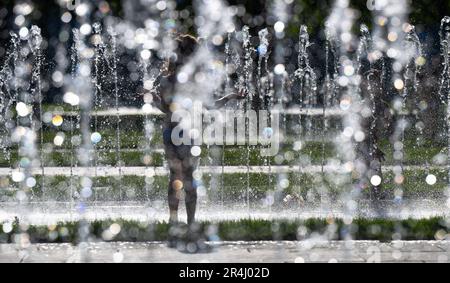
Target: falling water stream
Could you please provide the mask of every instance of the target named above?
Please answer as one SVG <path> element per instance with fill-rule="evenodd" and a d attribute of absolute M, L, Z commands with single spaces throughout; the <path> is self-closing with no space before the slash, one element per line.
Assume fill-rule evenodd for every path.
<path fill-rule="evenodd" d="M 248 113 L 251 109 L 251 100 L 255 94 L 254 95 L 252 87 L 253 75 L 253 61 L 252 57 L 253 51 L 251 43 L 251 38 L 248 26 L 244 26 L 242 31 L 244 56 L 243 65 L 244 78 L 243 81 L 244 83 L 243 90 L 246 95 L 246 100 L 244 106 L 245 115 L 248 115 Z M 250 184 L 250 156 L 251 152 L 250 139 L 254 137 L 249 137 L 250 133 L 250 129 L 249 116 L 245 116 L 245 120 L 246 138 L 248 138 L 246 145 L 246 160 L 247 172 L 246 176 L 247 180 L 246 199 L 246 205 L 250 213 L 251 182 Z"/>
<path fill-rule="evenodd" d="M 41 189 L 45 200 L 46 189 L 45 182 L 45 170 L 44 147 L 44 133 L 42 121 L 43 121 L 43 99 L 42 95 L 41 74 L 43 59 L 41 48 L 42 42 L 41 30 L 36 26 L 32 26 L 30 31 L 31 33 L 29 41 L 29 45 L 34 58 L 33 63 L 32 77 L 31 79 L 32 87 L 31 91 L 33 98 L 34 102 L 38 101 L 38 121 L 34 120 L 32 122 L 32 128 L 35 134 L 39 132 L 39 144 L 41 175 Z M 37 127 L 40 127 L 38 132 Z"/>
<path fill-rule="evenodd" d="M 271 110 L 273 101 L 273 74 L 269 70 L 269 65 L 270 49 L 269 38 L 270 34 L 267 28 L 259 31 L 259 45 L 257 49 L 258 54 L 257 77 L 257 87 L 259 98 L 259 103 L 260 109 L 264 109 Z M 268 178 L 268 187 L 272 188 L 273 177 L 272 170 L 272 163 L 270 157 L 265 157 L 264 164 L 266 167 L 267 165 L 269 169 Z M 269 111 L 268 123 L 270 126 L 271 118 L 271 114 Z M 267 205 L 271 206 L 270 201 Z"/>
<path fill-rule="evenodd" d="M 443 67 L 439 92 L 440 97 L 443 105 L 446 105 L 446 115 L 447 137 L 447 159 L 448 179 L 447 181 L 450 187 L 450 17 L 445 17 L 441 22 L 440 33 L 440 37 L 441 49 L 443 60 Z M 447 205 L 450 205 L 450 194 L 448 197 Z"/>
<path fill-rule="evenodd" d="M 237 147 L 240 165 L 227 166 L 229 146 L 222 144 L 221 162 L 214 162 L 214 147 L 208 145 L 209 160 L 195 172 L 199 187 L 206 190 L 197 174 L 212 176 L 211 190 L 220 195 L 220 207 L 224 212 L 229 203 L 244 207 L 244 217 L 251 217 L 254 208 L 261 206 L 270 216 L 284 209 L 299 215 L 310 209 L 322 216 L 339 212 L 346 224 L 345 239 L 352 240 L 353 221 L 363 214 L 361 208 L 368 178 L 377 173 L 367 166 L 357 149 L 367 142 L 372 159 L 378 148 L 374 141 L 380 117 L 376 106 L 380 89 L 395 95 L 392 110 L 396 118 L 395 128 L 390 140 L 395 164 L 383 166 L 383 171 L 394 171 L 395 203 L 403 205 L 407 165 L 405 157 L 409 135 L 409 123 L 414 120 L 418 133 L 413 149 L 422 149 L 425 136 L 420 101 L 411 112 L 408 107 L 419 96 L 426 55 L 415 27 L 407 24 L 408 4 L 404 1 L 388 0 L 374 11 L 374 17 L 384 17 L 385 21 L 375 23 L 373 31 L 362 24 L 359 37 L 352 32 L 357 15 L 346 0 L 337 0 L 326 25 L 322 67 L 315 60 L 316 52 L 311 52 L 316 40 L 309 36 L 307 25 L 300 25 L 297 49 L 284 47 L 289 31 L 289 1 L 276 1 L 269 28 L 254 29 L 244 25 L 241 31 L 224 26 L 227 21 L 212 12 L 223 2 L 198 0 L 204 22 L 197 20 L 196 26 L 204 42 L 181 70 L 190 80 L 182 85 L 183 77 L 178 77 L 174 102 L 180 102 L 187 93 L 193 93 L 192 101 L 211 102 L 215 94 L 227 95 L 237 91 L 246 94 L 245 99 L 229 103 L 226 108 L 241 109 L 248 115 L 258 100 L 260 109 L 282 112 L 283 130 L 279 155 L 263 158 L 261 166 L 252 166 L 257 147 L 250 143 L 250 120 L 245 116 L 246 143 Z M 160 91 L 157 82 L 161 72 L 152 59 L 172 59 L 174 49 L 172 31 L 178 23 L 169 19 L 176 7 L 172 5 L 149 10 L 148 20 L 140 27 L 135 26 L 131 19 L 90 24 L 94 4 L 83 1 L 72 13 L 77 14 L 72 35 L 65 43 L 71 44 L 70 63 L 58 59 L 53 81 L 65 92 L 62 96 L 70 111 L 51 115 L 65 120 L 55 123 L 46 122 L 43 104 L 46 88 L 43 71 L 46 65 L 41 30 L 36 26 L 21 26 L 18 33 L 11 33 L 11 44 L 0 69 L 0 116 L 2 138 L 0 148 L 4 154 L 16 192 L 14 197 L 25 214 L 30 201 L 46 201 L 53 206 L 51 176 L 57 176 L 46 160 L 51 158 L 52 150 L 46 151 L 45 136 L 47 128 L 64 125 L 56 135 L 65 138 L 63 131 L 67 130 L 71 136 L 68 151 L 61 147 L 63 142 L 52 142 L 63 152 L 70 152 L 68 173 L 61 173 L 68 177 L 70 211 L 77 211 L 80 218 L 84 218 L 103 176 L 116 178 L 115 186 L 120 195 L 114 199 L 114 205 L 128 203 L 132 206 L 141 201 L 129 198 L 125 176 L 144 177 L 145 202 L 153 209 L 160 209 L 153 201 L 160 185 L 157 176 L 167 176 L 167 168 L 156 166 L 158 127 L 153 100 L 154 94 Z M 448 184 L 450 174 L 450 16 L 442 19 L 440 36 L 444 63 L 439 93 L 446 110 Z M 135 131 L 142 129 L 141 166 L 130 167 L 127 163 L 128 116 L 143 117 Z M 137 60 L 137 69 L 131 62 L 125 66 L 140 78 L 132 82 L 143 86 L 143 100 L 135 98 L 133 108 L 123 110 L 122 103 L 130 92 L 125 86 L 128 82 L 121 72 L 124 55 Z M 106 126 L 111 126 L 114 133 L 111 152 L 99 145 Z M 313 151 L 306 154 L 302 151 L 315 135 L 321 140 L 317 160 L 312 158 Z M 81 243 L 89 241 L 89 226 L 86 221 L 81 224 L 79 234 Z M 260 185 L 268 188 L 260 200 L 258 184 L 253 184 L 255 173 L 265 175 Z M 325 187 L 336 191 L 336 211 L 330 202 Z M 290 162 L 289 145 L 301 155 L 297 163 Z M 306 202 L 301 195 L 295 204 L 285 195 L 293 196 L 298 191 L 307 195 Z M 241 177 L 233 186 L 227 186 L 228 173 Z M 383 72 L 383 86 L 377 85 L 373 78 L 377 71 Z M 312 190 L 321 192 L 319 210 L 314 206 L 319 203 L 309 194 Z M 239 190 L 233 203 L 229 200 L 228 191 Z M 336 155 L 329 157 L 328 144 L 334 144 Z M 42 195 L 40 200 L 36 184 L 40 175 Z M 64 56 L 65 44 L 59 44 L 58 56 Z M 109 153 L 113 156 L 114 165 L 105 164 Z M 256 47 L 253 42 L 255 30 L 260 38 Z M 320 118 L 324 126 L 318 134 L 317 122 Z M 115 119 L 109 120 L 100 116 L 102 111 Z M 428 178 L 432 169 L 427 160 L 426 166 Z M 371 117 L 370 125 L 362 125 L 366 117 Z M 309 183 L 301 181 L 311 176 L 313 180 Z M 208 209 L 215 206 L 210 202 L 205 202 Z M 13 156 L 17 148 L 18 161 Z M 366 81 L 368 93 L 362 86 Z M 404 207 L 398 205 L 399 215 Z M 224 47 L 224 55 L 217 52 Z M 69 24 L 64 27 L 69 35 Z M 267 127 L 265 133 L 275 130 Z M 402 25 L 395 24 L 398 18 Z"/>
<path fill-rule="evenodd" d="M 120 108 L 120 102 L 119 83 L 118 70 L 117 63 L 118 65 L 117 50 L 117 37 L 116 33 L 113 28 L 109 28 L 108 33 L 110 37 L 111 43 L 111 56 L 110 60 L 112 61 L 108 66 L 112 74 L 113 78 L 114 98 L 116 115 L 116 141 L 115 145 L 116 163 L 117 168 L 118 166 L 119 174 L 117 183 L 120 193 L 123 186 L 122 181 L 122 157 L 121 134 L 121 130 L 120 123 L 121 125 Z M 121 201 L 124 195 L 121 193 Z"/>
<path fill-rule="evenodd" d="M 225 76 L 224 95 L 227 95 L 233 91 L 234 91 L 231 84 L 230 71 L 231 73 L 232 55 L 233 55 L 231 47 L 233 35 L 230 31 L 227 35 L 227 40 L 225 44 Z M 225 166 L 226 158 L 225 160 L 226 154 L 226 142 L 225 144 L 226 135 L 223 136 L 223 141 L 221 161 L 221 182 L 220 197 L 221 207 L 224 208 L 225 182 Z"/>

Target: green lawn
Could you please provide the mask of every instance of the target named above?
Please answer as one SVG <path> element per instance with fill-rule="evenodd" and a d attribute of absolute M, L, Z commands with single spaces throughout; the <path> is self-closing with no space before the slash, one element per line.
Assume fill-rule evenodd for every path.
<path fill-rule="evenodd" d="M 289 179 L 289 185 L 281 190 L 277 185 L 277 175 L 250 174 L 248 179 L 247 174 L 205 175 L 202 179 L 208 198 L 213 199 L 219 198 L 233 200 L 246 199 L 248 185 L 251 200 L 259 201 L 269 193 L 279 192 L 283 195 L 295 194 L 305 199 L 320 198 L 324 192 L 334 197 L 349 190 L 348 181 L 345 186 L 336 184 L 336 174 L 306 174 L 292 172 L 281 177 Z M 118 166 L 119 158 L 122 166 L 141 166 L 158 167 L 165 166 L 165 158 L 162 148 L 162 139 L 160 127 L 156 126 L 152 140 L 146 140 L 143 129 L 144 117 L 122 117 L 120 143 L 121 150 L 120 159 L 117 154 L 116 125 L 116 116 L 97 118 L 97 126 L 102 136 L 102 140 L 91 154 L 92 165 L 105 166 Z M 268 158 L 262 158 L 258 147 L 235 146 L 217 147 L 203 147 L 200 166 L 244 166 L 248 164 L 252 166 L 284 165 L 297 166 L 321 165 L 324 160 L 339 158 L 333 143 L 329 141 L 323 144 L 319 142 L 303 142 L 302 148 L 295 148 L 294 144 L 299 139 L 291 134 L 282 145 L 279 156 Z M 428 170 L 426 164 L 435 165 L 435 157 L 440 155 L 445 159 L 447 155 L 446 145 L 436 141 L 428 141 L 419 145 L 413 136 L 409 136 L 405 141 L 404 165 L 422 165 L 421 170 L 405 172 L 405 182 L 402 186 L 405 198 L 444 198 L 449 181 L 446 170 Z M 168 182 L 167 177 L 156 177 L 150 180 L 142 177 L 125 176 L 120 180 L 113 178 L 94 178 L 95 197 L 114 200 L 127 199 L 143 200 L 155 198 L 165 198 Z M 71 141 L 72 135 L 79 135 L 79 129 L 70 130 L 70 119 L 59 128 L 47 124 L 44 128 L 42 157 L 44 165 L 50 167 L 66 167 L 78 165 L 76 149 L 72 149 Z M 67 177 L 38 177 L 37 185 L 33 190 L 34 196 L 45 196 L 62 201 L 70 199 L 70 184 L 79 184 L 77 179 L 70 181 Z M 20 158 L 17 146 L 0 150 L 0 167 L 10 167 L 17 168 Z M 15 194 L 14 186 L 9 178 L 3 176 L 0 181 L 0 198 L 9 198 Z M 384 177 L 385 188 L 388 198 L 392 199 L 398 186 L 394 185 L 392 173 L 387 173 Z M 386 156 L 385 165 L 394 165 L 392 144 L 386 139 L 382 144 L 382 149 Z M 60 147 L 53 144 L 54 137 L 62 131 L 65 135 L 65 141 Z M 430 187 L 424 180 L 429 173 L 436 174 L 438 183 Z M 152 117 L 152 121 L 157 125 L 161 125 L 161 117 Z M 369 198 L 369 190 L 363 190 L 361 198 Z M 91 131 L 95 131 L 95 119 L 93 119 Z M 50 111 L 50 106 L 45 110 Z"/>
<path fill-rule="evenodd" d="M 249 164 L 253 166 L 261 166 L 269 164 L 276 165 L 298 165 L 302 159 L 307 163 L 315 165 L 321 165 L 323 161 L 332 158 L 338 158 L 334 145 L 330 143 L 323 144 L 319 142 L 305 142 L 301 150 L 294 150 L 292 144 L 283 144 L 278 157 L 265 158 L 260 156 L 260 147 L 234 146 L 226 146 L 222 157 L 222 146 L 209 148 L 204 146 L 202 150 L 202 165 L 221 165 L 223 159 L 226 166 L 234 166 L 247 165 L 247 156 L 249 156 Z M 124 166 L 142 166 L 146 165 L 157 166 L 162 166 L 164 158 L 162 141 L 157 141 L 162 137 L 157 134 L 151 143 L 145 142 L 145 137 L 135 132 L 128 132 L 122 136 L 120 158 Z M 445 157 L 447 156 L 447 147 L 435 145 L 418 146 L 406 142 L 404 165 L 419 165 L 432 164 L 436 155 L 441 154 Z M 55 136 L 48 133 L 44 143 L 50 145 L 43 148 L 50 148 L 44 151 L 43 155 L 46 166 L 71 166 L 70 156 L 73 155 L 76 163 L 76 149 L 72 150 L 68 143 L 70 136 L 66 134 L 66 143 L 61 147 L 56 147 L 49 142 Z M 118 158 L 116 152 L 117 146 L 115 134 L 106 132 L 103 136 L 103 141 L 95 147 L 95 160 L 97 164 L 116 166 Z M 13 148 L 0 151 L 0 167 L 9 167 L 11 162 L 14 167 L 19 161 L 17 148 Z M 382 149 L 386 156 L 385 166 L 397 164 L 393 158 L 393 150 L 390 144 L 384 143 Z M 144 164 L 143 156 L 148 153 L 152 155 L 151 164 Z"/>
<path fill-rule="evenodd" d="M 258 203 L 269 194 L 276 194 L 282 198 L 289 195 L 301 197 L 305 202 L 312 202 L 320 200 L 324 195 L 332 199 L 338 199 L 342 195 L 349 192 L 351 188 L 347 183 L 341 184 L 335 183 L 336 175 L 331 174 L 319 175 L 292 173 L 283 176 L 289 181 L 287 187 L 280 187 L 277 180 L 278 176 L 260 173 L 255 174 L 227 174 L 223 175 L 215 174 L 204 174 L 199 183 L 202 197 L 214 202 L 221 200 L 228 202 L 239 201 L 245 201 L 249 192 L 250 203 Z M 165 199 L 167 194 L 168 180 L 166 176 L 145 177 L 131 176 L 124 176 L 120 179 L 113 177 L 101 177 L 93 178 L 94 193 L 91 199 L 99 201 L 114 201 L 126 199 L 132 201 L 143 201 Z M 426 171 L 405 171 L 405 183 L 401 186 L 395 185 L 392 173 L 384 175 L 384 187 L 386 198 L 392 200 L 395 196 L 395 191 L 401 187 L 405 199 L 419 199 L 423 198 L 434 199 L 446 198 L 448 185 L 447 180 L 447 172 L 435 170 L 430 172 Z M 62 176 L 54 177 L 46 176 L 43 180 L 42 176 L 37 176 L 37 185 L 30 192 L 34 197 L 57 201 L 70 201 L 72 192 L 79 190 L 80 179 L 76 176 L 72 179 Z M 2 177 L 0 181 L 0 200 L 11 200 L 15 194 L 17 185 L 8 177 Z M 437 178 L 438 182 L 434 185 L 430 185 L 425 182 L 426 176 L 432 172 Z M 370 189 L 363 189 L 359 198 L 364 199 L 371 199 Z M 249 191 L 247 191 L 248 179 L 249 178 Z"/>
<path fill-rule="evenodd" d="M 344 240 L 350 234 L 354 240 L 367 240 L 388 241 L 401 239 L 406 240 L 443 240 L 450 230 L 446 221 L 441 218 L 430 218 L 432 219 L 411 220 L 413 219 L 399 221 L 382 219 L 356 219 L 350 224 L 340 219 L 313 219 L 293 221 L 282 220 L 278 221 L 244 219 L 237 221 L 228 221 L 215 223 L 205 222 L 199 224 L 199 231 L 203 231 L 206 238 L 215 241 L 265 241 L 282 240 L 291 241 L 302 240 L 312 236 L 326 233 L 328 240 Z M 170 226 L 166 223 L 147 223 L 119 220 L 89 222 L 90 234 L 93 239 L 121 242 L 125 241 L 131 242 L 166 241 L 170 232 Z M 74 222 L 72 223 L 60 223 L 54 226 L 28 226 L 27 232 L 32 243 L 79 243 L 78 229 L 81 223 Z M 0 225 L 0 243 L 11 243 L 15 234 L 20 232 L 20 224 L 16 221 L 11 232 L 3 233 L 3 225 Z M 120 233 L 111 238 L 105 236 L 105 231 L 110 231 L 111 224 L 118 224 L 120 228 Z"/>

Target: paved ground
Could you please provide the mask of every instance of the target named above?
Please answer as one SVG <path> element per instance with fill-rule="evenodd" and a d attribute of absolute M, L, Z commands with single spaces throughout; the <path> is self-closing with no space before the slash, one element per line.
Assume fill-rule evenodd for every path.
<path fill-rule="evenodd" d="M 167 248 L 164 243 L 95 243 L 88 245 L 85 259 L 79 247 L 74 247 L 68 244 L 48 244 L 32 245 L 26 250 L 19 251 L 14 245 L 0 245 L 0 262 L 23 262 L 27 263 L 40 262 L 78 262 L 82 261 L 95 262 L 149 262 L 153 263 L 168 262 L 195 263 L 207 262 L 218 263 L 238 263 L 253 262 L 257 263 L 314 262 L 437 262 L 450 263 L 450 242 L 395 242 L 391 243 L 367 242 L 319 242 L 305 241 L 303 242 L 283 242 L 279 243 L 269 242 L 247 243 L 223 243 L 217 244 L 212 252 L 194 255 L 181 253 L 176 250 Z"/>

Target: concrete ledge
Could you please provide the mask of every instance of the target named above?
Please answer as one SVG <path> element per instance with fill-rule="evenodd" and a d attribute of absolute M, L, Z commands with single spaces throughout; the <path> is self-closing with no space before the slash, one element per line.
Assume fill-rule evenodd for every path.
<path fill-rule="evenodd" d="M 174 249 L 170 249 L 162 242 L 150 243 L 88 243 L 84 249 L 67 244 L 44 244 L 32 245 L 25 249 L 19 249 L 14 245 L 0 245 L 0 262 L 4 263 L 19 262 L 31 263 L 44 262 L 70 263 L 79 262 L 88 262 L 103 263 L 116 262 L 139 263 L 265 263 L 302 263 L 317 262 L 321 263 L 348 262 L 362 263 L 391 262 L 403 262 L 450 263 L 450 242 L 421 241 L 413 242 L 394 242 L 388 243 L 357 241 L 342 242 L 324 242 L 306 241 L 302 242 L 250 242 L 246 243 L 236 242 L 208 243 L 215 248 L 209 253 L 195 254 L 182 253 Z"/>

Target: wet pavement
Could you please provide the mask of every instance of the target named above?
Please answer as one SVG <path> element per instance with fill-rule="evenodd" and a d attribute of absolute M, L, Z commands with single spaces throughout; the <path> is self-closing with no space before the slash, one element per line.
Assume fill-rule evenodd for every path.
<path fill-rule="evenodd" d="M 425 262 L 429 263 L 440 262 L 450 263 L 450 242 L 420 241 L 383 243 L 366 241 L 338 242 L 321 242 L 309 240 L 301 242 L 237 242 L 209 243 L 214 247 L 211 252 L 192 254 L 179 252 L 178 250 L 169 248 L 163 243 L 91 243 L 81 247 L 75 247 L 69 244 L 40 244 L 32 245 L 24 250 L 20 250 L 14 245 L 0 245 L 0 262 L 20 262 L 29 263 L 42 262 L 49 263 L 53 262 L 62 263 L 90 262 L 101 263 L 115 262 L 134 263 L 164 263 L 168 262 L 187 263 L 299 263 L 320 262 L 324 263 L 347 262 L 367 262 L 371 263 L 380 262 Z"/>

